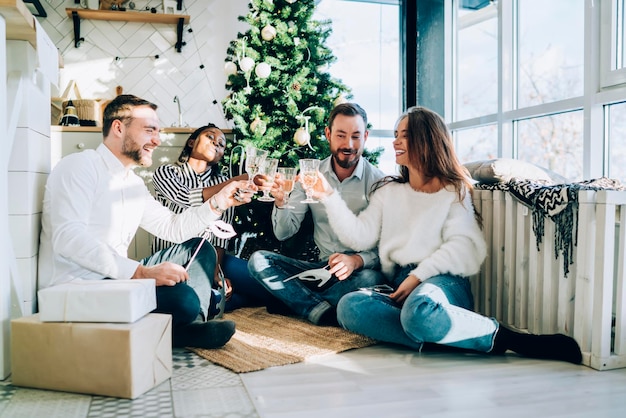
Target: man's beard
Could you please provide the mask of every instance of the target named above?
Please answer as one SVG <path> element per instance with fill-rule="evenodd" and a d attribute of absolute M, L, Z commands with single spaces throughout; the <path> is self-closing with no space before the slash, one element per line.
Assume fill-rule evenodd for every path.
<path fill-rule="evenodd" d="M 138 165 L 143 166 L 149 166 L 152 164 L 152 160 L 150 157 L 148 162 L 144 164 L 142 152 L 142 148 L 138 146 L 131 136 L 126 135 L 123 143 L 122 150 L 122 154 L 127 157 L 131 159 Z"/>
<path fill-rule="evenodd" d="M 332 154 L 334 162 L 342 168 L 347 169 L 351 168 L 357 165 L 359 160 L 360 153 L 358 151 L 354 152 L 350 155 L 343 154 L 343 150 L 340 149 Z M 345 158 L 339 158 L 343 156 Z"/>

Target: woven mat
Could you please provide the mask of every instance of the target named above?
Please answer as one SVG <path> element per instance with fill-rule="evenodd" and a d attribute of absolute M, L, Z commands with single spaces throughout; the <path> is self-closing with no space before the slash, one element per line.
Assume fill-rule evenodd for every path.
<path fill-rule="evenodd" d="M 366 347 L 375 343 L 372 339 L 335 327 L 316 326 L 302 319 L 267 313 L 266 308 L 241 308 L 225 315 L 225 319 L 235 320 L 237 330 L 233 337 L 224 347 L 217 349 L 211 349 L 189 348 L 193 352 L 206 359 L 238 373 L 242 373 L 261 370 L 269 367 L 297 363 L 317 356 L 340 352 L 356 348 Z"/>

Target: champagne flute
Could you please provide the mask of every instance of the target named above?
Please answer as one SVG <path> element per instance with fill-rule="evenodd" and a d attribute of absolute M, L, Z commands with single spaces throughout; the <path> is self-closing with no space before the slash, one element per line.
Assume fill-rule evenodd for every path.
<path fill-rule="evenodd" d="M 252 146 L 246 147 L 246 152 L 245 169 L 248 174 L 248 188 L 247 192 L 253 191 L 251 187 L 254 183 L 254 178 L 259 172 L 260 166 L 263 161 L 267 156 L 268 152 L 257 148 Z"/>
<path fill-rule="evenodd" d="M 314 204 L 318 202 L 312 198 L 313 188 L 317 180 L 318 176 L 317 174 L 318 172 L 320 161 L 319 159 L 299 159 L 300 169 L 300 173 L 301 181 L 305 190 L 306 194 L 306 199 L 300 202 L 305 203 Z"/>
<path fill-rule="evenodd" d="M 261 165 L 260 174 L 266 177 L 264 183 L 263 187 L 260 187 L 263 192 L 262 196 L 257 199 L 260 201 L 269 202 L 273 202 L 275 199 L 269 195 L 270 190 L 274 182 L 274 178 L 277 171 L 278 159 L 269 158 L 265 158 Z"/>
<path fill-rule="evenodd" d="M 282 181 L 282 189 L 284 193 L 284 201 L 282 206 L 277 206 L 278 209 L 291 209 L 296 208 L 289 204 L 289 196 L 293 189 L 295 185 L 295 179 L 297 171 L 296 168 L 290 167 L 278 167 L 277 171 L 281 177 Z"/>

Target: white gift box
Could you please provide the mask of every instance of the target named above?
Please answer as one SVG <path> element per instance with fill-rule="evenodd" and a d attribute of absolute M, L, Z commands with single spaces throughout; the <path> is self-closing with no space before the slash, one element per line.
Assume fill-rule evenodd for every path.
<path fill-rule="evenodd" d="M 54 286 L 38 291 L 39 317 L 42 322 L 104 322 L 131 323 L 141 318 L 156 308 L 156 288 L 155 279 L 112 280 L 84 280 L 78 279 L 66 283 Z"/>

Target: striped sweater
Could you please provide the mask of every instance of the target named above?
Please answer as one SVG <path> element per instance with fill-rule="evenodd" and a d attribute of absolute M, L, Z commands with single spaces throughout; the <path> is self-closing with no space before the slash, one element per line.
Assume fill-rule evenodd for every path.
<path fill-rule="evenodd" d="M 214 173 L 214 168 L 210 167 L 202 173 L 196 173 L 188 163 L 165 164 L 157 168 L 153 177 L 153 184 L 155 191 L 155 198 L 162 204 L 174 212 L 179 214 L 190 207 L 199 206 L 203 204 L 202 192 L 203 188 L 217 185 L 228 180 L 228 177 L 218 173 Z M 155 237 L 152 244 L 152 252 L 160 251 L 174 244 L 156 237 Z M 227 248 L 229 240 L 211 236 L 210 241 L 214 247 Z M 234 208 L 230 208 L 220 217 L 224 222 L 232 224 L 234 217 Z"/>

